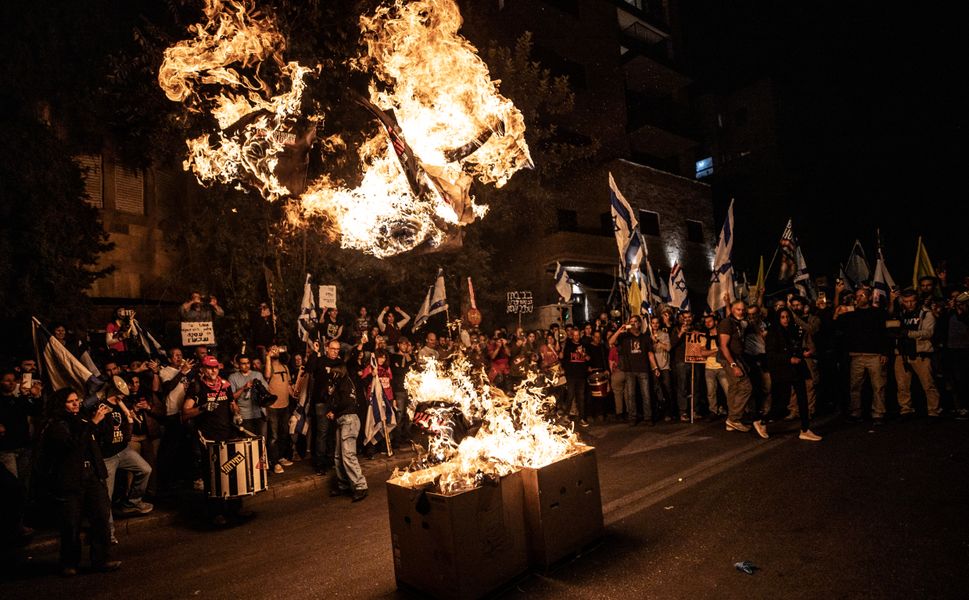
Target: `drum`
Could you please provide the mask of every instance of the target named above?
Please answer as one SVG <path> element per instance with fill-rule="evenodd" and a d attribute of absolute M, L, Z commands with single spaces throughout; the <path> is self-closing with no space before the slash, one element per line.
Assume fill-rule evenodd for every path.
<path fill-rule="evenodd" d="M 602 398 L 608 395 L 610 388 L 610 375 L 608 371 L 603 369 L 596 369 L 591 371 L 587 379 L 590 390 L 590 396 L 597 398 Z"/>
<path fill-rule="evenodd" d="M 268 488 L 268 463 L 265 442 L 261 436 L 223 441 L 215 441 L 203 440 L 208 453 L 210 482 L 209 489 L 209 498 L 232 498 L 253 495 Z"/>

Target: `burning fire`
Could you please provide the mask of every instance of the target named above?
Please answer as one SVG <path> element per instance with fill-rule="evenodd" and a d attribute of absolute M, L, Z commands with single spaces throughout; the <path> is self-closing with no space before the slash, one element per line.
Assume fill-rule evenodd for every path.
<path fill-rule="evenodd" d="M 551 418 L 554 413 L 554 399 L 547 396 L 533 376 L 518 387 L 514 396 L 510 397 L 480 381 L 476 382 L 469 364 L 463 357 L 458 357 L 446 371 L 441 363 L 429 359 L 423 370 L 410 372 L 404 381 L 412 402 L 436 407 L 424 410 L 438 417 L 441 422 L 448 422 L 451 411 L 457 410 L 466 422 L 479 426 L 475 434 L 456 442 L 452 431 L 446 429 L 429 440 L 428 454 L 410 467 L 410 473 L 396 474 L 404 485 L 421 486 L 434 482 L 442 494 L 451 494 L 477 487 L 484 478 L 503 476 L 525 467 L 539 468 L 569 456 L 582 446 L 573 430 L 555 423 Z"/>
<path fill-rule="evenodd" d="M 281 57 L 287 43 L 271 18 L 258 14 L 248 0 L 205 0 L 205 22 L 190 26 L 189 30 L 196 37 L 178 43 L 165 51 L 164 60 L 159 72 L 159 83 L 169 99 L 185 103 L 189 111 L 209 113 L 217 123 L 219 130 L 187 141 L 189 151 L 183 167 L 192 170 L 202 184 L 216 181 L 239 186 L 243 182 L 257 189 L 262 196 L 272 201 L 290 193 L 274 172 L 286 145 L 296 142 L 292 129 L 299 114 L 306 76 L 311 70 L 294 62 L 285 63 Z M 267 83 L 270 69 L 278 83 Z"/>
<path fill-rule="evenodd" d="M 281 59 L 287 42 L 270 17 L 258 14 L 250 0 L 205 0 L 205 22 L 188 28 L 194 37 L 167 49 L 158 82 L 171 100 L 184 102 L 189 109 L 210 114 L 219 130 L 188 141 L 189 157 L 184 164 L 202 183 L 219 182 L 250 186 L 270 201 L 298 195 L 296 218 L 323 214 L 337 229 L 342 245 L 384 257 L 419 248 L 435 249 L 460 239 L 460 228 L 485 214 L 487 208 L 475 204 L 469 192 L 473 180 L 502 187 L 517 170 L 532 166 L 521 112 L 501 94 L 473 45 L 457 33 L 463 21 L 454 0 L 395 0 L 360 18 L 360 31 L 367 53 L 348 62 L 352 68 L 372 75 L 367 95 L 357 102 L 375 118 L 380 128 L 358 150 L 360 181 L 354 187 L 325 174 L 302 190 L 288 188 L 279 172 L 281 156 L 303 142 L 307 148 L 314 134 L 295 134 L 309 68 Z M 322 127 L 322 114 L 308 119 Z M 269 72 L 275 84 L 266 83 Z"/>

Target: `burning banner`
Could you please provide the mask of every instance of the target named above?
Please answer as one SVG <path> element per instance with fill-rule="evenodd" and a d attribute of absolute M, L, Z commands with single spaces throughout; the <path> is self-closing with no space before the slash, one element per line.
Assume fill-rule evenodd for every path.
<path fill-rule="evenodd" d="M 281 58 L 287 42 L 270 17 L 259 14 L 249 0 L 205 0 L 205 22 L 188 28 L 194 36 L 167 49 L 159 75 L 159 83 L 170 99 L 184 103 L 189 110 L 211 115 L 219 130 L 188 141 L 189 157 L 184 164 L 204 184 L 219 182 L 257 190 L 266 200 L 294 199 L 296 221 L 312 216 L 324 216 L 343 246 L 385 257 L 409 251 L 443 249 L 460 243 L 461 228 L 486 213 L 486 207 L 475 205 L 469 191 L 473 180 L 502 187 L 517 170 L 532 166 L 521 112 L 501 94 L 473 45 L 457 33 L 463 21 L 454 0 L 396 0 L 359 19 L 365 54 L 349 61 L 350 68 L 371 75 L 367 96 L 350 94 L 377 121 L 377 130 L 358 147 L 359 177 L 355 185 L 326 174 L 306 185 L 304 178 L 308 154 L 325 119 L 322 115 L 303 116 L 302 97 L 311 69 Z"/>
<path fill-rule="evenodd" d="M 555 402 L 532 377 L 519 386 L 512 397 L 487 384 L 483 376 L 475 375 L 466 359 L 458 357 L 447 370 L 441 363 L 429 359 L 423 370 L 409 372 L 405 381 L 409 397 L 425 422 L 430 422 L 426 450 L 404 474 L 399 475 L 402 484 L 421 486 L 432 482 L 441 493 L 450 494 L 478 487 L 484 480 L 498 478 L 526 467 L 539 468 L 560 460 L 584 448 L 573 430 L 556 423 L 553 418 Z"/>

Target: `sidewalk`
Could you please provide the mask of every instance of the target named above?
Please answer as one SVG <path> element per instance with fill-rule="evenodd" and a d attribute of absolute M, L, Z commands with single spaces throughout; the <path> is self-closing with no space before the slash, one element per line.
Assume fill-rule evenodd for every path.
<path fill-rule="evenodd" d="M 188 515 L 196 503 L 201 508 L 203 498 L 202 493 L 191 489 L 184 489 L 152 500 L 155 508 L 150 514 L 126 517 L 115 515 L 115 535 L 120 539 L 124 536 L 160 527 L 189 522 Z M 269 486 L 266 491 L 245 498 L 245 507 L 252 508 L 277 499 L 290 497 L 313 490 L 321 490 L 321 498 L 327 494 L 334 474 L 332 469 L 322 476 L 316 474 L 309 459 L 304 459 L 287 468 L 283 474 L 270 473 Z M 381 453 L 370 461 L 360 454 L 360 462 L 365 475 L 407 465 L 415 457 L 411 448 L 400 448 L 391 458 Z M 55 530 L 43 529 L 37 531 L 23 550 L 30 552 L 50 549 L 59 543 L 59 533 Z"/>

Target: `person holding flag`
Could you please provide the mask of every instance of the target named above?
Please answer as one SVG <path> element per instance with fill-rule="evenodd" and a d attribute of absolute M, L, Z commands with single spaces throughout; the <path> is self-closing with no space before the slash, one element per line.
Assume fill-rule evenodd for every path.
<path fill-rule="evenodd" d="M 368 460 L 373 458 L 378 442 L 382 439 L 386 446 L 387 454 L 392 455 L 390 432 L 397 426 L 396 405 L 392 383 L 393 377 L 386 351 L 378 350 L 371 355 L 371 363 L 361 373 L 361 378 L 366 382 L 369 376 L 369 382 L 364 384 L 369 388 L 367 420 L 364 439 Z"/>
<path fill-rule="evenodd" d="M 308 344 L 312 333 L 318 325 L 316 301 L 313 291 L 312 276 L 307 272 L 304 284 L 304 293 L 301 301 L 300 312 L 297 319 L 297 329 L 300 340 Z"/>

